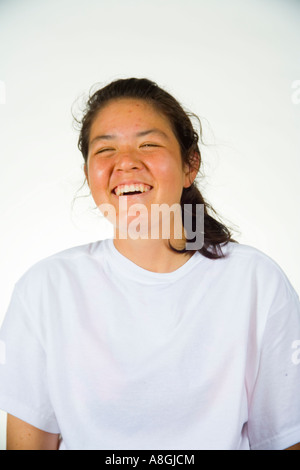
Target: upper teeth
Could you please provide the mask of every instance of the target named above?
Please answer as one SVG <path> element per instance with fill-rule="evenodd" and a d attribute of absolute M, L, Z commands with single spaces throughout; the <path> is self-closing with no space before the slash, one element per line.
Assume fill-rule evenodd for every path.
<path fill-rule="evenodd" d="M 145 192 L 149 191 L 151 188 L 151 186 L 143 184 L 144 183 L 139 183 L 137 184 L 132 184 L 128 185 L 126 184 L 117 186 L 114 191 L 117 196 L 123 195 L 125 193 L 132 192 L 136 191 Z"/>

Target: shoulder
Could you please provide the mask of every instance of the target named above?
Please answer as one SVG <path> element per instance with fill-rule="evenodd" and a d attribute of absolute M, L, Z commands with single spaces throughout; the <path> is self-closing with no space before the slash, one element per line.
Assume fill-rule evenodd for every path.
<path fill-rule="evenodd" d="M 222 249 L 225 255 L 224 261 L 231 273 L 236 275 L 236 282 L 243 285 L 251 286 L 252 293 L 258 296 L 271 297 L 276 300 L 278 305 L 283 304 L 290 299 L 299 300 L 298 296 L 287 275 L 279 264 L 270 256 L 261 250 L 250 245 L 231 242 Z"/>
<path fill-rule="evenodd" d="M 271 257 L 261 250 L 253 246 L 246 244 L 240 243 L 230 242 L 222 247 L 222 250 L 229 258 L 242 260 L 243 259 L 249 261 L 257 261 L 264 262 L 270 264 L 276 265 L 276 262 Z"/>
<path fill-rule="evenodd" d="M 25 291 L 32 288 L 32 286 L 40 286 L 46 282 L 54 281 L 58 283 L 61 277 L 66 274 L 71 277 L 77 271 L 86 269 L 96 261 L 101 259 L 103 241 L 98 241 L 73 247 L 60 251 L 42 259 L 30 266 L 16 282 L 16 289 Z"/>
<path fill-rule="evenodd" d="M 229 264 L 237 264 L 243 269 L 247 268 L 262 274 L 268 274 L 272 273 L 279 276 L 285 275 L 284 271 L 278 263 L 270 256 L 256 247 L 245 244 L 239 243 L 235 243 L 231 242 L 221 248 L 225 255 L 225 260 L 227 259 Z"/>

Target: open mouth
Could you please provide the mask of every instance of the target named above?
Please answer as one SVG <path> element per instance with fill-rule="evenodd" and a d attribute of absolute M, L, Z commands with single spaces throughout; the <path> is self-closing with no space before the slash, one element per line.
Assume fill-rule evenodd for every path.
<path fill-rule="evenodd" d="M 136 183 L 138 184 L 129 184 L 119 185 L 115 188 L 114 188 L 112 192 L 118 197 L 122 196 L 126 196 L 142 194 L 148 192 L 152 189 L 152 186 L 146 184 L 140 183 Z"/>

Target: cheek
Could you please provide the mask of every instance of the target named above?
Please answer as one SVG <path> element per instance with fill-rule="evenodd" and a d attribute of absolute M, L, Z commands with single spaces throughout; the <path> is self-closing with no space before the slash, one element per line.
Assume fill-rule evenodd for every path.
<path fill-rule="evenodd" d="M 156 174 L 160 182 L 163 183 L 164 187 L 173 192 L 177 189 L 179 193 L 182 189 L 184 181 L 184 175 L 179 163 L 175 162 L 161 162 L 156 171 Z"/>
<path fill-rule="evenodd" d="M 107 185 L 107 170 L 102 166 L 93 163 L 89 165 L 89 174 L 88 172 L 89 180 L 89 185 L 92 190 L 92 188 L 97 189 L 101 189 L 105 187 L 105 182 Z"/>
<path fill-rule="evenodd" d="M 107 178 L 104 171 L 98 168 L 97 170 L 92 170 L 89 176 L 89 186 L 91 195 L 96 205 L 98 206 L 102 204 L 107 202 L 108 195 L 107 192 L 108 179 Z"/>

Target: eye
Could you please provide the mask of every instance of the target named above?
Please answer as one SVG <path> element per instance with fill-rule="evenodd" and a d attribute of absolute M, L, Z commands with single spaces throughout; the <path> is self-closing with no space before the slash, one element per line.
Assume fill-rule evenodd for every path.
<path fill-rule="evenodd" d="M 146 144 L 142 144 L 141 147 L 159 147 L 159 146 L 158 144 L 148 143 L 144 143 Z"/>
<path fill-rule="evenodd" d="M 102 148 L 95 152 L 95 154 L 99 154 L 115 150 L 112 148 Z"/>

